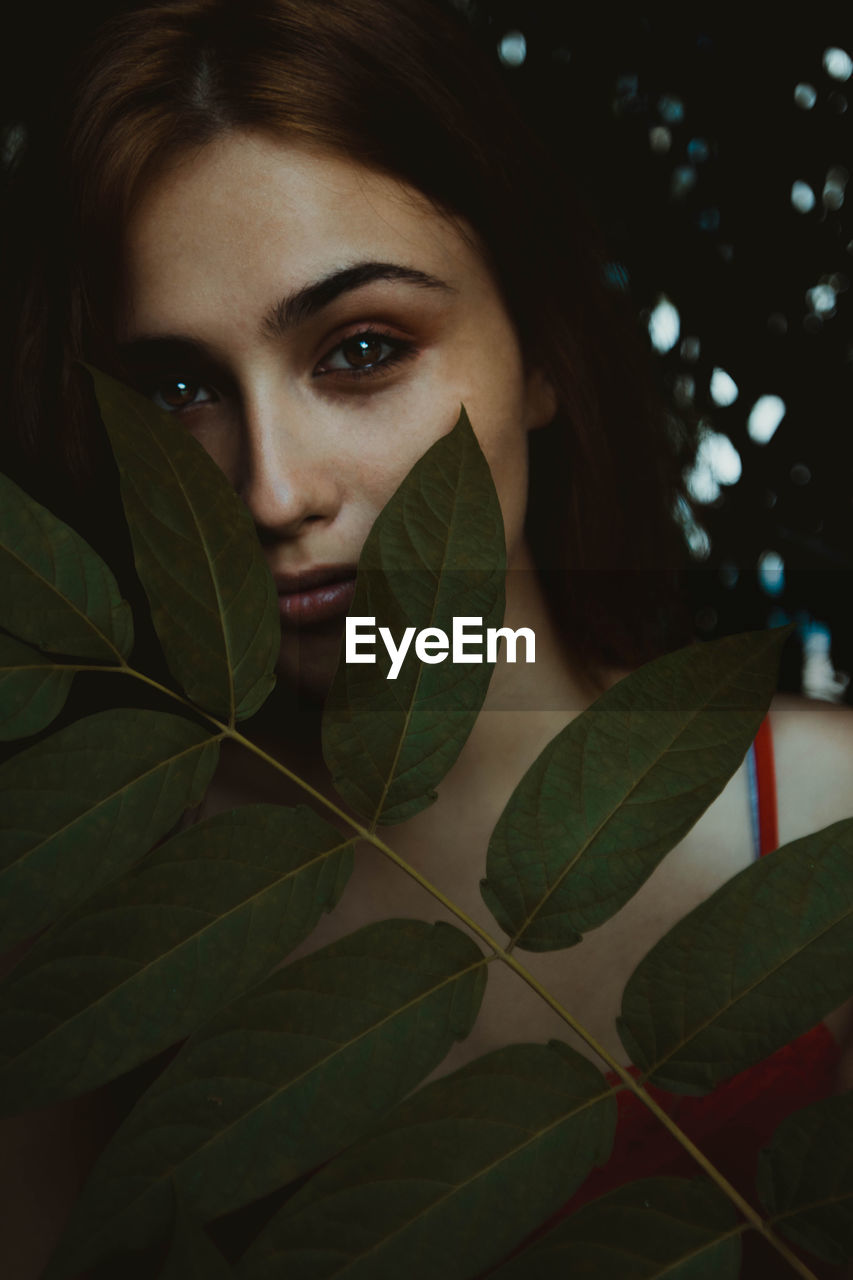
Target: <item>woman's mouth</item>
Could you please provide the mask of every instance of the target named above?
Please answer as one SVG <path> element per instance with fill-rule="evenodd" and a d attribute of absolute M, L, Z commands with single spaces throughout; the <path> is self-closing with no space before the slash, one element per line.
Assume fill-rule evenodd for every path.
<path fill-rule="evenodd" d="M 347 565 L 321 566 L 291 574 L 275 574 L 280 617 L 289 626 L 306 626 L 345 616 L 351 604 L 355 588 L 356 567 Z"/>

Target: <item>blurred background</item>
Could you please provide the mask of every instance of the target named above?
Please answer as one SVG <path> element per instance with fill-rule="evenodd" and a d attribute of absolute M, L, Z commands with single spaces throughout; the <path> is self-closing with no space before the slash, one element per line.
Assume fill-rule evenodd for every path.
<path fill-rule="evenodd" d="M 799 646 L 790 646 L 782 685 L 823 699 L 853 700 L 853 483 L 853 16 L 831 18 L 828 6 L 805 6 L 793 22 L 760 28 L 709 6 L 634 6 L 629 15 L 605 5 L 583 7 L 549 0 L 456 0 L 510 83 L 530 121 L 563 159 L 604 229 L 609 248 L 608 286 L 626 293 L 648 338 L 665 400 L 674 414 L 699 417 L 703 435 L 697 465 L 689 481 L 699 519 L 683 514 L 692 554 L 691 597 L 696 633 L 706 638 L 792 619 L 797 622 Z M 50 88 L 70 51 L 106 16 L 125 5 L 83 0 L 46 18 L 35 6 L 14 5 L 6 14 L 0 83 L 0 123 L 6 159 L 50 108 Z"/>

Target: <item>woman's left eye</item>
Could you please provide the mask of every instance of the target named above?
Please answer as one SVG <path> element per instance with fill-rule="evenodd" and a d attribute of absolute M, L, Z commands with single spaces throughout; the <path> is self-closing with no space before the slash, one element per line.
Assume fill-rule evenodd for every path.
<path fill-rule="evenodd" d="M 414 354 L 414 347 L 411 342 L 372 330 L 366 330 L 348 337 L 338 344 L 323 358 L 314 371 L 315 376 L 331 373 L 343 373 L 353 375 L 373 374 L 383 370 L 409 355 Z"/>

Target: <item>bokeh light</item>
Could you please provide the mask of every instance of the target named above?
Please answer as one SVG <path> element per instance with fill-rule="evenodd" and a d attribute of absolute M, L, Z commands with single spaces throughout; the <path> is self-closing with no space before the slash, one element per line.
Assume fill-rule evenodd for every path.
<path fill-rule="evenodd" d="M 817 100 L 817 93 L 813 85 L 806 82 L 802 82 L 797 84 L 794 91 L 794 101 L 801 109 L 808 110 L 814 107 Z"/>
<path fill-rule="evenodd" d="M 510 67 L 519 67 L 525 62 L 527 54 L 527 43 L 524 34 L 516 29 L 506 33 L 498 43 L 498 55 L 503 64 Z"/>
<path fill-rule="evenodd" d="M 701 437 L 694 465 L 687 476 L 687 486 L 690 493 L 697 502 L 704 504 L 713 503 L 720 495 L 721 486 L 734 484 L 740 479 L 742 472 L 742 463 L 740 455 L 728 437 L 706 426 Z"/>
<path fill-rule="evenodd" d="M 772 439 L 786 412 L 786 406 L 784 401 L 780 396 L 773 394 L 764 394 L 758 398 L 749 414 L 747 428 L 749 437 L 758 444 L 766 444 Z"/>
<path fill-rule="evenodd" d="M 717 432 L 709 431 L 703 436 L 698 453 L 706 459 L 717 481 L 722 484 L 730 485 L 735 483 L 740 479 L 742 472 L 742 464 L 740 455 L 727 435 Z"/>
<path fill-rule="evenodd" d="M 649 333 L 652 344 L 658 352 L 665 353 L 671 350 L 675 345 L 680 335 L 680 315 L 673 303 L 664 295 L 660 295 L 658 300 L 649 317 Z"/>
<path fill-rule="evenodd" d="M 784 562 L 780 554 L 774 550 L 766 550 L 760 555 L 758 563 L 758 576 L 761 587 L 765 593 L 773 597 L 781 595 L 785 588 L 785 579 Z"/>
<path fill-rule="evenodd" d="M 847 51 L 838 47 L 830 47 L 825 50 L 823 56 L 823 66 L 827 73 L 833 78 L 840 81 L 847 81 L 853 73 L 853 60 Z"/>
<path fill-rule="evenodd" d="M 680 98 L 670 95 L 663 95 L 658 102 L 658 112 L 662 119 L 668 124 L 678 124 L 684 119 L 684 105 Z"/>
<path fill-rule="evenodd" d="M 672 195 L 677 198 L 684 195 L 695 186 L 697 179 L 696 169 L 691 165 L 683 165 L 676 168 L 673 172 L 670 187 Z"/>
<path fill-rule="evenodd" d="M 806 213 L 812 210 L 816 203 L 815 193 L 809 184 L 801 180 L 797 180 L 792 184 L 791 191 L 791 202 L 794 208 L 799 212 Z"/>
<path fill-rule="evenodd" d="M 711 542 L 707 531 L 698 524 L 689 504 L 680 496 L 676 505 L 676 516 L 683 529 L 688 546 L 693 557 L 700 560 L 705 559 L 710 555 L 711 547 Z"/>
<path fill-rule="evenodd" d="M 821 283 L 807 291 L 806 299 L 811 311 L 824 318 L 828 318 L 835 314 L 837 296 L 835 290 L 830 283 Z"/>
<path fill-rule="evenodd" d="M 719 367 L 715 367 L 712 372 L 710 383 L 710 394 L 713 401 L 721 407 L 728 407 L 736 401 L 739 393 L 739 389 L 733 378 L 724 370 Z"/>

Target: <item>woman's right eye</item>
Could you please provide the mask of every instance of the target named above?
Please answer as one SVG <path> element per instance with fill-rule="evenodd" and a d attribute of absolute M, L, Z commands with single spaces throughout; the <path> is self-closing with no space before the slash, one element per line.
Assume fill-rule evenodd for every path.
<path fill-rule="evenodd" d="M 177 377 L 163 380 L 150 387 L 148 393 L 150 397 L 159 408 L 172 413 L 214 401 L 217 397 L 209 386 L 188 378 Z"/>

